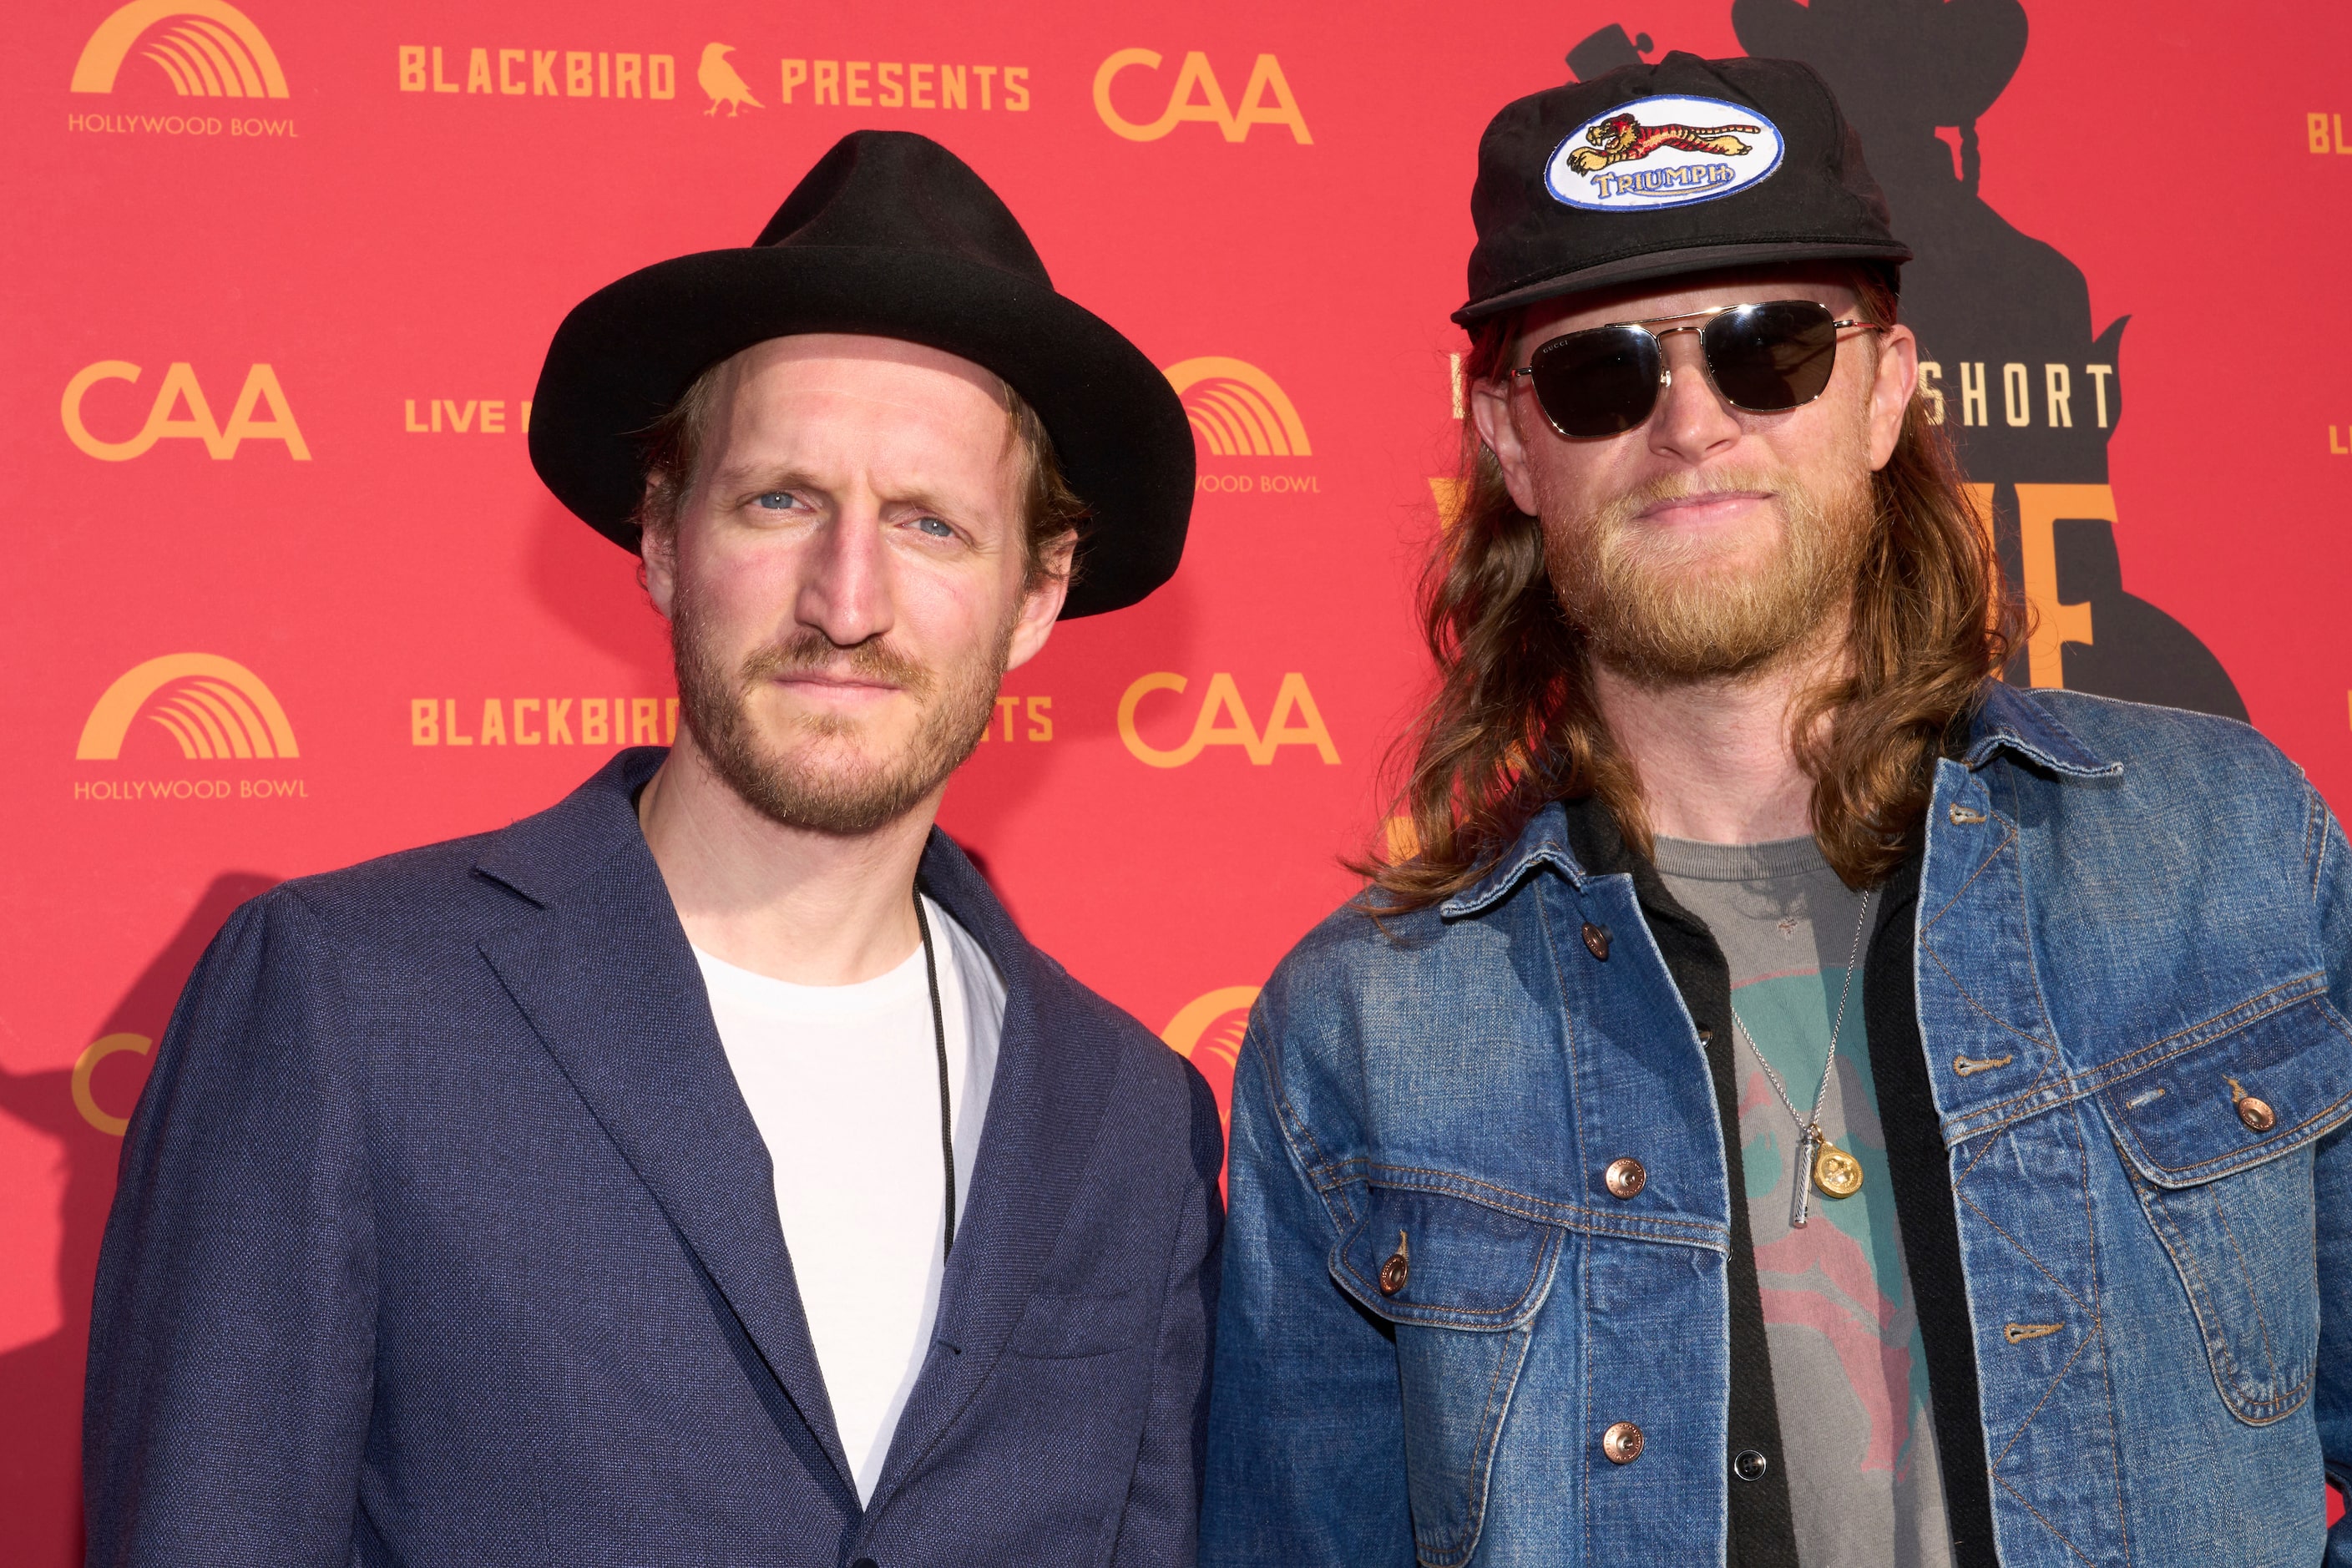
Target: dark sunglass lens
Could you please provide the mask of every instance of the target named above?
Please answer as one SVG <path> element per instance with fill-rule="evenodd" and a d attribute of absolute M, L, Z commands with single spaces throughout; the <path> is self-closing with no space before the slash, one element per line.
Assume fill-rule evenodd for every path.
<path fill-rule="evenodd" d="M 1708 367 L 1718 392 L 1736 406 L 1754 412 L 1776 412 L 1798 407 L 1817 398 L 1826 387 L 1834 366 L 1836 342 L 1835 320 L 1826 307 L 1811 301 L 1778 301 L 1736 309 L 1711 321 L 1701 334 Z"/>
<path fill-rule="evenodd" d="M 1647 417 L 1654 403 L 1660 379 L 1656 341 L 1638 327 L 1611 326 L 1568 334 L 1542 344 L 1531 358 L 1532 380 L 1538 401 L 1553 426 L 1564 436 L 1579 438 L 1606 437 L 1636 426 Z"/>

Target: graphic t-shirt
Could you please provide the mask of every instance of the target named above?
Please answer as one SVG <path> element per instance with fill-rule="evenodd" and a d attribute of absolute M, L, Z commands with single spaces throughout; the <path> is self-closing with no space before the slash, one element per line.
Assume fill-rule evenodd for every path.
<path fill-rule="evenodd" d="M 1708 927 L 1729 962 L 1732 1007 L 1751 1038 L 1734 1039 L 1748 1203 L 1800 1558 L 1807 1568 L 1949 1568 L 1951 1552 L 1920 1330 L 1900 1240 L 1864 1017 L 1863 952 L 1853 942 L 1864 899 L 1845 888 L 1809 837 L 1741 847 L 1659 838 L 1654 863 L 1671 895 Z M 1799 1128 L 1756 1058 L 1761 1050 L 1801 1116 L 1811 1115 L 1843 994 L 1845 1002 L 1833 1072 L 1819 1116 L 1823 1133 L 1859 1162 L 1864 1179 L 1853 1195 L 1834 1199 L 1813 1188 L 1804 1228 L 1792 1226 Z"/>
<path fill-rule="evenodd" d="M 869 982 L 836 986 L 797 985 L 748 971 L 696 949 L 721 1043 L 771 1158 L 783 1237 L 825 1389 L 861 1501 L 871 1500 L 900 1414 L 927 1357 L 943 1274 L 944 1185 L 938 1051 L 921 946 L 898 966 Z M 933 934 L 949 1065 L 959 1219 L 969 1192 L 998 1054 L 1006 994 L 1003 979 L 979 943 L 928 898 L 924 909 Z"/>

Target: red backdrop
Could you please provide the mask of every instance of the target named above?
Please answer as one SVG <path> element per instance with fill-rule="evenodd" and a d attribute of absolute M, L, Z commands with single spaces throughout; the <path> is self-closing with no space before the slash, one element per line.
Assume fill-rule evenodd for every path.
<path fill-rule="evenodd" d="M 1 711 L 17 759 L 1 784 L 13 883 L 0 939 L 0 1512 L 10 1562 L 62 1565 L 79 1554 L 77 1431 L 88 1300 L 121 1128 L 181 981 L 230 907 L 275 880 L 505 822 L 558 798 L 624 740 L 667 732 L 667 646 L 625 556 L 562 510 L 530 473 L 522 437 L 541 353 L 564 310 L 623 271 L 678 252 L 746 242 L 818 153 L 858 125 L 923 130 L 971 162 L 1023 218 L 1063 289 L 1127 331 L 1181 384 L 1201 440 L 1201 492 L 1183 571 L 1139 609 L 1070 626 L 1009 682 L 999 726 L 950 791 L 944 823 L 977 851 L 1034 938 L 1223 1081 L 1252 990 L 1297 936 L 1354 886 L 1338 861 L 1380 832 L 1379 760 L 1422 689 L 1409 588 L 1435 530 L 1457 433 L 1451 374 L 1475 136 L 1507 99 L 1646 51 L 1801 53 L 1845 94 L 1922 262 L 1906 296 L 1952 420 L 2045 629 L 2011 676 L 2245 714 L 2344 805 L 2352 784 L 2341 597 L 2352 458 L 2351 323 L 2330 286 L 2352 241 L 2352 12 L 2272 1 L 2230 17 L 2177 0 L 2032 8 L 2030 31 L 1935 0 L 1643 0 L 1629 12 L 1502 0 L 1477 8 L 1230 4 L 969 7 L 911 0 L 806 10 L 741 2 L 303 7 L 280 0 L 65 0 L 13 24 L 1 428 L 14 484 Z"/>

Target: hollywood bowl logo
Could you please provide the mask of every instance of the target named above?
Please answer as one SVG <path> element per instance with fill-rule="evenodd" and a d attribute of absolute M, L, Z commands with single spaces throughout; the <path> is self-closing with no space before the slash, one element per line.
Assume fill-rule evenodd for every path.
<path fill-rule="evenodd" d="M 119 759 L 134 720 L 142 714 L 172 735 L 184 757 L 196 759 L 296 757 L 300 753 L 282 704 L 253 671 L 234 661 L 214 654 L 183 653 L 151 659 L 128 671 L 107 689 L 88 717 L 75 752 L 78 761 Z"/>
<path fill-rule="evenodd" d="M 1255 985 L 1235 985 L 1211 990 L 1182 1005 L 1161 1032 L 1162 1041 L 1199 1069 L 1209 1083 L 1217 1102 L 1222 1125 L 1229 1130 L 1234 1077 L 1251 1010 L 1262 989 Z"/>
<path fill-rule="evenodd" d="M 225 0 L 133 0 L 110 15 L 89 37 L 76 65 L 69 89 L 75 93 L 111 94 L 131 48 L 144 39 L 143 58 L 156 65 L 179 96 L 286 99 L 290 95 L 286 77 L 268 39 L 249 18 Z M 163 23 L 177 24 L 151 33 Z"/>
<path fill-rule="evenodd" d="M 1771 121 L 1745 105 L 1707 98 L 1661 95 L 1618 106 L 1577 126 L 1556 148 L 1547 166 L 1546 186 L 1555 198 L 1571 206 L 1598 211 L 1622 211 L 1676 206 L 1717 199 L 1767 179 L 1778 169 L 1784 152 L 1784 139 Z"/>
<path fill-rule="evenodd" d="M 1210 454 L 1219 457 L 1255 456 L 1302 457 L 1312 455 L 1308 437 L 1295 405 L 1273 377 L 1249 362 L 1224 356 L 1202 356 L 1181 362 L 1164 372 L 1181 400 L 1193 431 Z"/>
<path fill-rule="evenodd" d="M 289 717 L 278 698 L 253 670 L 224 656 L 181 652 L 149 659 L 121 675 L 103 691 L 86 719 L 74 754 L 79 763 L 105 763 L 123 761 L 123 754 L 143 720 L 168 735 L 182 760 L 192 763 L 244 763 L 296 760 L 301 753 Z M 294 777 L 205 776 L 200 771 L 159 778 L 83 778 L 73 783 L 74 799 L 96 802 L 307 799 L 307 781 Z"/>
<path fill-rule="evenodd" d="M 1254 458 L 1303 458 L 1313 455 L 1312 444 L 1295 404 L 1270 374 L 1247 361 L 1213 354 L 1181 361 L 1163 372 L 1178 395 L 1204 460 L 1194 482 L 1202 494 L 1319 495 L 1319 476 L 1292 468 L 1238 467 L 1232 461 Z"/>

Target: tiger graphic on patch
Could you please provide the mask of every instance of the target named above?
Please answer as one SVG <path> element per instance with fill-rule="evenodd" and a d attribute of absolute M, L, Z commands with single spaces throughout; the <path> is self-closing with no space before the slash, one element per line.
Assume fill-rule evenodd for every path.
<path fill-rule="evenodd" d="M 1585 133 L 1592 147 L 1574 151 L 1567 161 L 1579 173 L 1591 174 L 1615 163 L 1640 161 L 1663 149 L 1741 157 L 1753 150 L 1737 133 L 1759 134 L 1762 127 L 1750 124 L 1734 124 L 1707 128 L 1674 124 L 1643 127 L 1632 114 L 1618 114 L 1604 120 Z"/>

